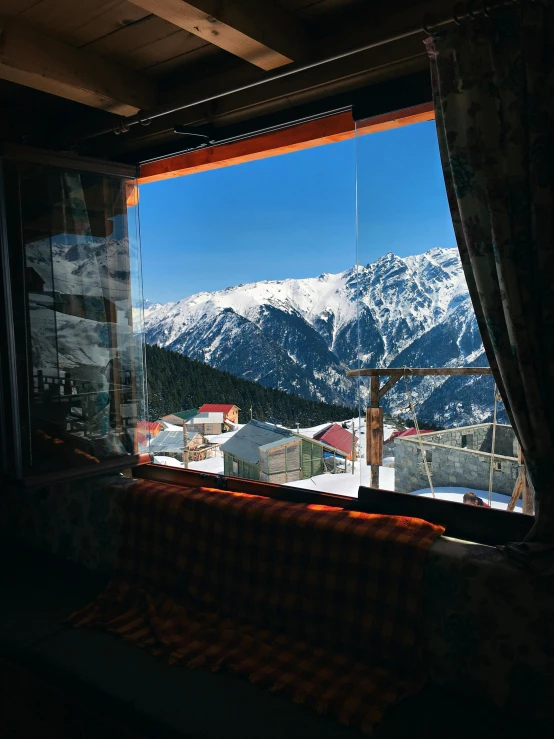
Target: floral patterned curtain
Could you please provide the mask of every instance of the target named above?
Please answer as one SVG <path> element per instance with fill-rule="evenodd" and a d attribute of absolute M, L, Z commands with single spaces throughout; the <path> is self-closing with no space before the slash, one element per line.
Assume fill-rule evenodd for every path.
<path fill-rule="evenodd" d="M 536 522 L 530 536 L 533 540 L 554 541 L 554 8 L 523 3 L 517 7 L 493 13 L 489 17 L 437 34 L 426 41 L 431 64 L 437 131 L 448 197 L 462 263 L 487 355 L 527 462 L 527 467 L 535 490 Z"/>

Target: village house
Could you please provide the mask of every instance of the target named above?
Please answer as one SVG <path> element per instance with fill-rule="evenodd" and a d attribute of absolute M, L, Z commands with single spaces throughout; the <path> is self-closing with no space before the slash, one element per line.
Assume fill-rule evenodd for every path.
<path fill-rule="evenodd" d="M 185 439 L 185 443 L 183 453 L 183 462 L 185 462 L 185 466 L 187 466 L 188 462 L 194 462 L 201 461 L 216 455 L 220 447 L 220 443 L 211 443 L 202 433 L 196 433 L 189 439 Z"/>
<path fill-rule="evenodd" d="M 226 418 L 223 412 L 210 411 L 208 412 L 200 412 L 190 419 L 186 421 L 186 428 L 192 432 L 199 432 L 208 435 L 216 435 L 234 428 L 234 424 Z"/>
<path fill-rule="evenodd" d="M 319 431 L 312 437 L 316 440 L 326 444 L 345 453 L 348 460 L 352 461 L 352 449 L 358 441 L 358 437 L 354 435 L 354 445 L 353 442 L 353 436 L 352 432 L 337 423 L 332 423 Z"/>
<path fill-rule="evenodd" d="M 177 411 L 162 417 L 160 420 L 164 423 L 182 427 L 187 421 L 193 417 L 198 413 L 198 409 L 187 409 L 189 410 Z"/>
<path fill-rule="evenodd" d="M 183 430 L 165 429 L 158 434 L 155 438 L 145 443 L 144 450 L 155 456 L 162 456 L 174 458 L 181 462 L 200 461 L 214 455 L 220 445 L 212 443 L 200 432 L 196 432 L 185 435 Z"/>
<path fill-rule="evenodd" d="M 170 429 L 164 429 L 154 438 L 146 441 L 140 450 L 148 452 L 153 455 L 161 455 L 170 456 L 177 459 L 182 460 L 183 445 L 183 433 L 181 429 L 176 430 Z"/>
<path fill-rule="evenodd" d="M 276 483 L 284 483 L 308 478 L 328 472 L 337 472 L 345 470 L 346 458 L 347 454 L 326 444 L 290 431 L 284 428 L 255 420 L 252 420 L 221 446 L 224 458 L 224 474 L 231 476 Z"/>
<path fill-rule="evenodd" d="M 239 421 L 239 416 L 238 416 L 240 408 L 233 404 L 217 404 L 205 403 L 198 410 L 199 413 L 223 413 L 226 420 L 230 421 L 233 425 L 237 425 Z"/>
<path fill-rule="evenodd" d="M 163 424 L 157 421 L 153 422 L 144 420 L 137 422 L 136 428 L 136 439 L 138 444 L 142 446 L 148 445 L 149 441 L 157 436 L 164 428 Z"/>
<path fill-rule="evenodd" d="M 163 424 L 158 421 L 149 421 L 143 420 L 138 422 L 136 427 L 137 431 L 151 439 L 155 438 L 164 428 Z"/>

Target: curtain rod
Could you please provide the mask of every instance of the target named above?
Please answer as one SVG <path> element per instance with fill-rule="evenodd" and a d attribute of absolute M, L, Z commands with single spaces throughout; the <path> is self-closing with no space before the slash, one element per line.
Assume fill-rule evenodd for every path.
<path fill-rule="evenodd" d="M 309 63 L 293 67 L 253 82 L 238 86 L 222 92 L 199 98 L 183 105 L 172 105 L 162 106 L 149 111 L 142 111 L 128 118 L 121 118 L 118 123 L 110 127 L 105 127 L 83 138 L 92 138 L 111 133 L 118 135 L 128 132 L 130 127 L 139 124 L 147 127 L 152 120 L 185 110 L 196 106 L 210 102 L 303 72 L 397 41 L 405 39 L 423 32 L 430 34 L 454 23 L 459 25 L 464 20 L 474 20 L 481 15 L 488 16 L 491 11 L 518 4 L 522 0 L 502 0 L 498 2 L 487 3 L 483 1 L 480 8 L 474 9 L 474 2 L 469 2 L 465 7 L 465 12 L 457 14 L 455 7 L 451 15 L 436 21 L 426 16 L 418 26 L 402 33 L 391 36 L 371 42 L 362 46 Z"/>

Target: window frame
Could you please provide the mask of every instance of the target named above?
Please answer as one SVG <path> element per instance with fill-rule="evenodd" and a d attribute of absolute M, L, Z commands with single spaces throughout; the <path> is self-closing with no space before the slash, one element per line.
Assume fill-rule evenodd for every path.
<path fill-rule="evenodd" d="M 2 390 L 9 387 L 11 398 L 4 391 L 0 397 L 2 449 L 2 476 L 8 480 L 16 480 L 25 487 L 34 487 L 127 469 L 133 466 L 150 462 L 150 454 L 139 453 L 101 460 L 99 464 L 84 467 L 62 468 L 51 472 L 23 475 L 23 430 L 20 419 L 30 417 L 30 392 L 28 363 L 29 348 L 26 341 L 29 331 L 26 298 L 25 259 L 19 216 L 21 209 L 18 168 L 23 163 L 91 173 L 136 182 L 137 166 L 118 163 L 11 144 L 3 144 L 0 148 L 0 251 L 2 263 L 2 280 L 0 298 L 4 311 L 4 319 L 1 323 L 0 335 L 5 351 L 0 368 L 3 381 Z M 17 335 L 17 328 L 24 339 Z"/>
<path fill-rule="evenodd" d="M 356 498 L 234 477 L 165 467 L 152 464 L 132 470 L 137 477 L 184 486 L 195 484 L 209 485 L 219 489 L 232 490 L 290 501 L 334 506 L 348 509 L 389 515 L 414 516 L 444 526 L 447 535 L 479 543 L 490 544 L 524 539 L 536 518 L 526 514 L 479 507 L 374 488 L 360 486 Z M 140 164 L 137 183 L 141 185 L 279 155 L 434 119 L 434 104 L 430 101 L 367 118 L 363 112 L 355 117 L 363 119 L 355 122 L 351 112 L 342 112 L 321 117 L 316 120 L 289 126 L 278 131 L 252 136 L 234 143 L 217 145 Z"/>

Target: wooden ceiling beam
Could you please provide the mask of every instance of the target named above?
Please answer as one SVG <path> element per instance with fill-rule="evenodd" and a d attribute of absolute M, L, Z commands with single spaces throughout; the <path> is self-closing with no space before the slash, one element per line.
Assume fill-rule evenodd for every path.
<path fill-rule="evenodd" d="M 147 128 L 135 126 L 125 135 L 90 139 L 84 149 L 90 155 L 104 155 L 106 149 L 116 157 L 141 149 L 148 149 L 172 140 L 177 140 L 176 148 L 184 141 L 173 134 L 173 125 L 198 126 L 208 122 L 220 127 L 259 116 L 270 114 L 372 84 L 407 75 L 428 68 L 427 58 L 420 50 L 421 45 L 416 38 L 408 45 L 404 44 L 401 51 L 394 44 L 385 50 L 373 50 L 318 68 L 239 93 L 206 105 L 201 105 L 154 120 Z M 230 87 L 245 77 L 234 76 L 234 72 L 245 72 L 241 70 L 228 69 L 190 85 L 188 90 L 160 90 L 161 102 L 176 99 L 185 103 L 205 92 L 216 91 Z M 250 79 L 257 73 L 252 67 Z M 419 51 L 420 56 L 411 56 Z M 62 138 L 67 142 L 68 136 Z"/>
<path fill-rule="evenodd" d="M 133 115 L 141 110 L 153 107 L 157 101 L 157 91 L 154 83 L 140 75 L 84 49 L 77 49 L 34 28 L 10 19 L 0 19 L 0 78 L 123 116 Z"/>
<path fill-rule="evenodd" d="M 299 60 L 307 55 L 308 40 L 300 23 L 272 0 L 193 0 L 189 3 L 182 0 L 129 0 L 134 4 L 264 70 L 272 70 Z"/>

